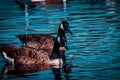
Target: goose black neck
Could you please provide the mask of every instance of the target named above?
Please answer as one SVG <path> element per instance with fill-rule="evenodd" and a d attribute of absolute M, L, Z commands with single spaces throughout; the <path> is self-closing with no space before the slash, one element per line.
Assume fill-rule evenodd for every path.
<path fill-rule="evenodd" d="M 49 57 L 52 59 L 60 58 L 60 52 L 59 48 L 60 48 L 62 44 L 59 42 L 58 41 L 58 37 L 61 39 L 61 38 L 65 38 L 66 39 L 65 33 L 64 29 L 61 29 L 59 25 L 58 31 L 58 35 L 55 40 L 53 48 L 52 55 Z M 60 40 L 62 41 L 60 42 L 64 42 L 64 40 Z M 65 43 L 63 43 L 63 44 L 64 44 Z"/>
<path fill-rule="evenodd" d="M 56 39 L 57 40 L 55 40 L 52 53 L 50 57 L 52 59 L 60 58 L 59 50 L 60 46 L 60 44 L 57 39 L 58 39 L 58 35 Z"/>

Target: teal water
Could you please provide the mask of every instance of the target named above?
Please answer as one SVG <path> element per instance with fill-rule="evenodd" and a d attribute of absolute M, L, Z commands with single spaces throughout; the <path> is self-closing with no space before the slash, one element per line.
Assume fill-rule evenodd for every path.
<path fill-rule="evenodd" d="M 119 80 L 120 78 L 120 3 L 113 0 L 68 0 L 67 4 L 47 5 L 45 6 L 39 5 L 35 7 L 27 9 L 23 9 L 13 0 L 4 0 L 0 1 L 0 45 L 5 44 L 21 46 L 21 42 L 15 37 L 15 35 L 22 34 L 40 33 L 54 35 L 52 36 L 56 36 L 57 32 L 57 29 L 61 20 L 67 20 L 70 24 L 73 34 L 72 36 L 68 34 L 67 35 L 69 49 L 66 53 L 66 60 L 67 62 L 68 71 L 64 71 L 64 69 L 60 69 L 56 70 L 56 73 L 53 72 L 55 71 L 51 68 L 41 71 L 36 71 L 24 73 L 21 72 L 20 74 L 16 72 L 16 73 L 12 72 L 4 75 L 2 73 L 5 67 L 5 63 L 0 54 L 0 73 L 1 71 L 0 78 L 2 80 L 35 80 L 33 79 L 40 80 Z"/>

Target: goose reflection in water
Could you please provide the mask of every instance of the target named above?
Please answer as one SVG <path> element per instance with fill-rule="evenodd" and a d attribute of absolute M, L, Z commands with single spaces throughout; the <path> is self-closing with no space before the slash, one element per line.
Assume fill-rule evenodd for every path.
<path fill-rule="evenodd" d="M 61 50 L 60 53 L 61 59 L 62 57 L 63 63 L 62 68 L 54 67 L 52 69 L 53 73 L 55 77 L 55 80 L 62 80 L 62 76 L 66 77 L 65 78 L 65 80 L 69 80 L 70 76 L 68 75 L 70 74 L 72 70 L 71 69 L 72 66 L 71 65 L 66 63 L 66 61 L 65 50 Z"/>
<path fill-rule="evenodd" d="M 45 64 L 39 65 L 41 64 L 37 65 L 16 65 L 14 66 L 9 64 L 5 64 L 4 68 L 3 66 L 2 75 L 5 77 L 7 77 L 7 75 L 16 75 L 21 76 L 28 73 L 38 72 L 39 71 L 47 70 L 51 67 L 50 66 L 49 64 Z"/>
<path fill-rule="evenodd" d="M 55 77 L 55 80 L 62 80 L 62 74 L 65 78 L 65 80 L 69 80 L 70 76 L 69 75 L 71 72 L 71 65 L 66 64 L 64 65 L 63 65 L 62 69 L 60 68 L 52 68 L 53 73 Z M 63 74 L 62 72 L 63 69 Z"/>

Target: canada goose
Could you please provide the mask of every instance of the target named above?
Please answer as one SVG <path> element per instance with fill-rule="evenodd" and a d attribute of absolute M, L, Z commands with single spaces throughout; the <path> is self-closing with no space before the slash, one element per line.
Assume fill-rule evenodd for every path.
<path fill-rule="evenodd" d="M 43 5 L 56 4 L 61 4 L 66 3 L 66 0 L 15 0 L 17 4 L 18 3 L 20 6 L 20 7 L 24 8 L 25 7 L 35 7 L 37 5 Z"/>
<path fill-rule="evenodd" d="M 31 0 L 31 3 L 35 4 L 33 3 L 35 3 L 43 5 L 54 4 L 62 4 L 66 2 L 66 0 Z"/>
<path fill-rule="evenodd" d="M 19 39 L 23 44 L 23 46 L 31 48 L 38 50 L 40 50 L 38 49 L 42 50 L 40 49 L 48 51 L 50 54 L 51 52 L 52 51 L 55 39 L 56 38 L 52 36 L 47 34 L 23 34 L 15 36 L 19 38 Z M 67 43 L 66 37 L 65 34 L 67 32 L 72 34 L 72 33 L 70 29 L 69 23 L 66 21 L 62 21 L 60 25 L 59 26 L 58 31 L 58 35 L 59 37 L 60 35 L 61 39 L 65 39 L 60 41 L 65 41 Z M 60 49 L 62 50 L 64 48 L 61 47 Z"/>
<path fill-rule="evenodd" d="M 50 57 L 49 58 L 48 53 L 42 50 L 36 51 L 36 50 L 24 47 L 18 48 L 20 47 L 12 46 L 5 46 L 1 47 L 0 52 L 1 50 L 4 59 L 7 63 L 15 65 L 13 64 L 46 64 L 55 65 L 59 65 L 63 63 L 62 59 L 61 59 L 59 51 L 60 45 L 61 45 L 66 48 L 65 46 L 67 45 L 64 43 L 64 40 L 62 44 L 61 44 L 60 44 L 61 40 L 62 40 L 60 36 L 57 36 L 57 38 L 55 40 L 52 53 Z"/>

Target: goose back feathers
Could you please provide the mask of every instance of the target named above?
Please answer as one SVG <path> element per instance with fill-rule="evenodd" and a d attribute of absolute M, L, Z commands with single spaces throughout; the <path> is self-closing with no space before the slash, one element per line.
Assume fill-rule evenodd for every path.
<path fill-rule="evenodd" d="M 5 46 L 1 48 L 3 52 L 4 51 L 6 53 L 9 58 L 15 59 L 15 63 L 20 64 L 20 63 L 23 64 L 34 64 L 32 63 L 37 64 L 38 64 L 37 60 L 38 62 L 39 60 L 39 64 L 44 64 L 49 62 L 50 61 L 49 57 L 47 53 L 41 50 L 42 51 L 38 51 L 28 48 L 24 47 L 20 48 L 15 46 Z"/>
<path fill-rule="evenodd" d="M 24 35 L 19 35 L 17 36 L 23 44 L 23 46 L 24 46 L 38 50 L 42 50 L 40 49 L 46 50 L 53 49 L 53 48 L 55 37 L 45 34 L 22 34 Z"/>

